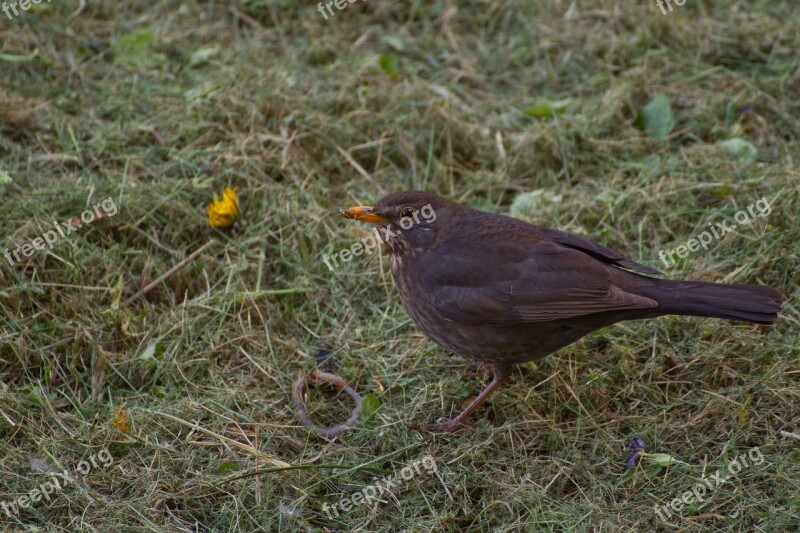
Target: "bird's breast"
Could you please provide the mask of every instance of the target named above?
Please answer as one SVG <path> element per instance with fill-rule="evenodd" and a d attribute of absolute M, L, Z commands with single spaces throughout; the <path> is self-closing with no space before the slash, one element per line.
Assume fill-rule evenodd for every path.
<path fill-rule="evenodd" d="M 452 328 L 452 324 L 439 314 L 427 296 L 426 292 L 421 284 L 421 274 L 409 265 L 411 258 L 392 254 L 391 267 L 393 277 L 401 302 L 412 320 L 421 331 L 435 342 L 456 353 L 463 353 L 461 339 L 452 338 L 454 334 L 460 333 Z"/>

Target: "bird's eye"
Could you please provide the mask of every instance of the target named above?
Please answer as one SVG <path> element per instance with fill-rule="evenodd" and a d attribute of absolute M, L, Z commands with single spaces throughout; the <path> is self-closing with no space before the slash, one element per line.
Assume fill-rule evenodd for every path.
<path fill-rule="evenodd" d="M 401 217 L 404 218 L 409 218 L 413 217 L 415 211 L 413 208 L 409 207 L 405 207 L 401 212 Z"/>

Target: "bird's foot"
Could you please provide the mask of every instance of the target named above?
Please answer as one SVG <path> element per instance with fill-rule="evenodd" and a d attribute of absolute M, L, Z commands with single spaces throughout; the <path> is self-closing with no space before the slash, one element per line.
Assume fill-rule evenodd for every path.
<path fill-rule="evenodd" d="M 413 429 L 421 429 L 435 433 L 451 433 L 466 425 L 457 417 L 452 419 L 444 419 L 440 422 L 426 422 L 422 423 L 414 421 L 409 423 L 409 427 Z"/>

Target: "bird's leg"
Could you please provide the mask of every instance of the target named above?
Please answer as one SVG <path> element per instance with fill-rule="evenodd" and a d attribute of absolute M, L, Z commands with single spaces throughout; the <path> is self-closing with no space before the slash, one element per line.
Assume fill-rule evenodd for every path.
<path fill-rule="evenodd" d="M 473 412 L 507 379 L 510 371 L 510 365 L 504 364 L 492 363 L 494 374 L 492 380 L 486 388 L 458 415 L 454 418 L 450 419 L 446 419 L 438 423 L 426 423 L 421 425 L 422 428 L 433 432 L 452 432 L 458 429 Z M 418 425 L 412 423 L 412 427 Z"/>

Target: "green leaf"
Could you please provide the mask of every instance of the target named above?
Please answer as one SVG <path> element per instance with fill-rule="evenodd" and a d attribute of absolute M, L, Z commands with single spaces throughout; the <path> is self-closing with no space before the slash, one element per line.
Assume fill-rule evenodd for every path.
<path fill-rule="evenodd" d="M 156 341 L 151 341 L 143 351 L 139 354 L 138 359 L 144 361 L 153 359 L 156 351 L 157 343 Z"/>
<path fill-rule="evenodd" d="M 718 143 L 718 146 L 727 154 L 749 162 L 755 160 L 758 155 L 758 149 L 753 144 L 746 140 L 739 138 L 732 138 Z"/>
<path fill-rule="evenodd" d="M 393 76 L 397 74 L 398 70 L 398 61 L 396 57 L 392 55 L 388 54 L 381 54 L 379 57 L 379 62 L 381 69 L 388 74 Z"/>
<path fill-rule="evenodd" d="M 573 102 L 571 98 L 554 101 L 545 98 L 537 100 L 532 106 L 526 108 L 524 111 L 527 115 L 539 118 L 548 117 L 552 117 L 563 113 L 569 109 Z"/>
<path fill-rule="evenodd" d="M 362 416 L 366 419 L 370 419 L 374 414 L 381 406 L 381 401 L 374 393 L 369 393 L 363 397 L 361 402 Z"/>
<path fill-rule="evenodd" d="M 11 184 L 13 181 L 12 177 L 7 173 L 7 172 L 0 170 L 0 187 Z"/>
<path fill-rule="evenodd" d="M 638 123 L 651 138 L 662 139 L 667 137 L 674 127 L 674 121 L 670 102 L 667 96 L 662 93 L 658 93 L 646 106 L 642 108 L 637 118 Z"/>
<path fill-rule="evenodd" d="M 214 184 L 214 178 L 210 177 L 204 178 L 198 176 L 192 179 L 191 184 L 192 189 L 197 190 L 203 190 L 207 189 Z"/>
<path fill-rule="evenodd" d="M 222 476 L 235 472 L 239 470 L 239 466 L 232 462 L 222 462 L 218 467 L 210 471 L 211 475 Z"/>
<path fill-rule="evenodd" d="M 398 37 L 390 35 L 386 35 L 382 37 L 382 41 L 387 44 L 396 51 L 401 53 L 405 51 L 406 46 L 402 39 Z"/>
<path fill-rule="evenodd" d="M 45 2 L 40 4 L 34 4 L 29 6 L 28 12 L 34 14 L 46 13 L 52 10 L 51 6 Z"/>
<path fill-rule="evenodd" d="M 23 62 L 30 61 L 34 59 L 39 56 L 39 52 L 37 47 L 31 54 L 25 55 L 0 54 L 0 60 L 8 62 Z"/>
<path fill-rule="evenodd" d="M 196 66 L 208 62 L 212 58 L 219 55 L 220 47 L 218 44 L 214 43 L 199 48 L 192 53 L 190 59 L 190 66 Z"/>
<path fill-rule="evenodd" d="M 668 454 L 664 453 L 645 453 L 641 455 L 642 461 L 657 465 L 664 468 L 669 467 L 673 465 L 678 462 L 675 458 Z"/>
<path fill-rule="evenodd" d="M 216 91 L 220 89 L 223 85 L 212 81 L 207 81 L 186 91 L 183 96 L 188 100 L 193 100 L 205 98 L 209 96 Z"/>
<path fill-rule="evenodd" d="M 112 47 L 115 53 L 114 62 L 116 64 L 128 66 L 133 66 L 145 68 L 154 68 L 162 66 L 167 58 L 164 55 L 153 51 L 152 48 L 155 38 L 155 30 L 152 26 L 134 31 L 119 38 L 114 41 Z"/>
<path fill-rule="evenodd" d="M 113 299 L 111 305 L 111 309 L 115 311 L 119 309 L 124 287 L 123 275 L 120 275 L 114 289 L 113 295 Z"/>
<path fill-rule="evenodd" d="M 32 385 L 24 387 L 20 390 L 27 399 L 33 403 L 39 406 L 47 404 L 44 400 L 46 397 L 49 401 L 53 401 L 54 394 L 47 394 L 40 385 Z"/>

